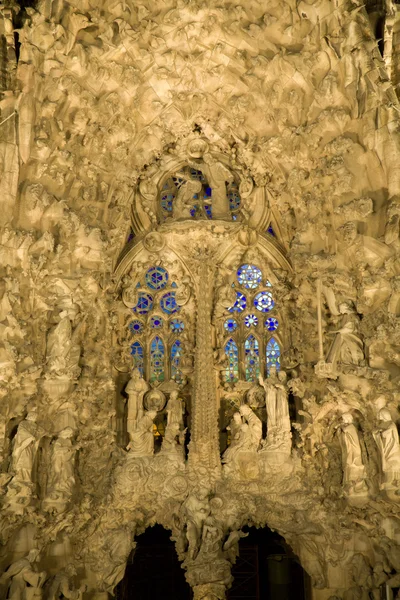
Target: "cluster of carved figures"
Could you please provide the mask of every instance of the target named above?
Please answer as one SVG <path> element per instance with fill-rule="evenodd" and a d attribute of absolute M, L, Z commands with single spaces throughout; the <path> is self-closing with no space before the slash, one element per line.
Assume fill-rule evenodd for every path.
<path fill-rule="evenodd" d="M 245 527 L 270 527 L 286 540 L 311 578 L 314 600 L 378 600 L 383 587 L 400 588 L 400 453 L 398 432 L 400 364 L 400 162 L 398 62 L 399 4 L 388 0 L 376 11 L 383 17 L 383 58 L 371 26 L 378 3 L 349 0 L 248 0 L 226 1 L 38 0 L 33 8 L 12 0 L 0 3 L 0 516 L 0 600 L 23 600 L 27 598 L 105 600 L 122 579 L 137 536 L 156 523 L 168 529 L 196 600 L 224 600 Z"/>

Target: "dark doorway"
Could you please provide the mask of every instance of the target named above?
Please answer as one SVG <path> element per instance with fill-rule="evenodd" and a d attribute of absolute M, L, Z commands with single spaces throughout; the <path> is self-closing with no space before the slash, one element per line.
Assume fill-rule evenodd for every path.
<path fill-rule="evenodd" d="M 298 560 L 282 537 L 267 528 L 262 529 L 248 528 L 249 537 L 241 539 L 239 548 L 240 554 L 232 570 L 234 580 L 232 586 L 227 595 L 227 600 L 307 600 L 308 594 L 309 578 L 302 568 Z"/>
<path fill-rule="evenodd" d="M 115 590 L 116 600 L 153 600 L 160 598 L 167 600 L 191 600 L 193 596 L 190 587 L 186 582 L 184 572 L 177 557 L 174 544 L 169 538 L 171 534 L 160 525 L 155 525 L 136 538 L 137 545 L 135 550 L 130 555 L 123 580 L 119 583 Z"/>

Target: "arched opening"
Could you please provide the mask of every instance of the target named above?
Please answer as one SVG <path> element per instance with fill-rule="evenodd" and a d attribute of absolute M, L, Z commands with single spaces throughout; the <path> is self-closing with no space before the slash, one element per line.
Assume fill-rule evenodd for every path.
<path fill-rule="evenodd" d="M 301 566 L 298 559 L 282 537 L 268 528 L 258 529 L 252 527 L 247 529 L 249 536 L 241 539 L 239 547 L 239 555 L 232 569 L 234 580 L 231 588 L 227 594 L 227 600 L 237 600 L 245 598 L 249 600 L 287 600 L 295 598 L 299 600 L 307 600 L 311 597 L 310 592 L 310 578 Z"/>
<path fill-rule="evenodd" d="M 170 539 L 170 533 L 159 525 L 155 525 L 136 538 L 137 545 L 129 557 L 124 577 L 115 589 L 116 600 L 153 600 L 158 597 L 167 600 L 191 600 L 193 596 L 191 589 L 185 579 L 185 575 L 177 556 L 174 544 Z"/>

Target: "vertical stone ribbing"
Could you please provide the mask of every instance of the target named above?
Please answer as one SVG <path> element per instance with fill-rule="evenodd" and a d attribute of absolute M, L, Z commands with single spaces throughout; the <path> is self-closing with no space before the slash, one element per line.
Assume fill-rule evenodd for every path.
<path fill-rule="evenodd" d="M 199 283 L 196 341 L 193 404 L 193 415 L 189 453 L 189 466 L 205 466 L 210 474 L 219 472 L 220 468 L 219 438 L 218 425 L 218 411 L 216 397 L 215 373 L 213 368 L 212 331 L 211 320 L 213 296 L 214 270 L 210 264 L 205 261 L 200 264 L 199 271 L 200 277 Z"/>

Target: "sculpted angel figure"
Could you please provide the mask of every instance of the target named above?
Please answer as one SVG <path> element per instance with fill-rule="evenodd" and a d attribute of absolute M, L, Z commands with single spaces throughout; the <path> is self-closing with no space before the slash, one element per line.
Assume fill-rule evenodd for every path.
<path fill-rule="evenodd" d="M 267 439 L 264 448 L 266 450 L 278 450 L 290 456 L 291 451 L 291 426 L 289 414 L 288 393 L 286 382 L 286 373 L 282 371 L 277 372 L 275 365 L 272 365 L 270 369 L 270 375 L 268 379 L 264 379 L 260 374 L 259 383 L 265 388 L 265 398 L 267 414 L 267 424 L 268 428 L 267 433 Z"/>
<path fill-rule="evenodd" d="M 54 576 L 47 588 L 46 600 L 57 600 L 61 597 L 67 598 L 67 600 L 80 600 L 83 593 L 87 590 L 85 585 L 78 589 L 70 588 L 71 580 L 77 573 L 73 564 L 68 564 L 65 569 Z"/>
<path fill-rule="evenodd" d="M 222 458 L 222 462 L 228 465 L 232 464 L 236 459 L 239 453 L 244 452 L 256 452 L 259 448 L 262 436 L 262 422 L 247 404 L 243 404 L 234 415 L 229 426 L 231 430 L 231 444 L 224 453 Z"/>
<path fill-rule="evenodd" d="M 367 488 L 365 480 L 366 478 L 366 470 L 362 460 L 361 447 L 357 429 L 354 424 L 352 413 L 344 413 L 342 416 L 342 423 L 340 427 L 342 434 L 340 439 L 342 450 L 343 472 L 344 470 L 343 484 L 349 494 L 355 493 L 366 492 Z"/>
<path fill-rule="evenodd" d="M 127 430 L 130 441 L 137 428 L 137 424 L 143 415 L 143 399 L 146 392 L 148 391 L 149 387 L 147 383 L 142 377 L 139 368 L 135 367 L 133 370 L 132 375 L 125 389 L 125 390 L 128 395 Z"/>
<path fill-rule="evenodd" d="M 381 460 L 382 474 L 382 488 L 387 488 L 400 487 L 400 453 L 399 436 L 396 424 L 393 421 L 389 410 L 384 408 L 379 411 L 378 415 L 379 423 L 377 428 L 373 431 L 373 435 L 378 448 Z"/>

